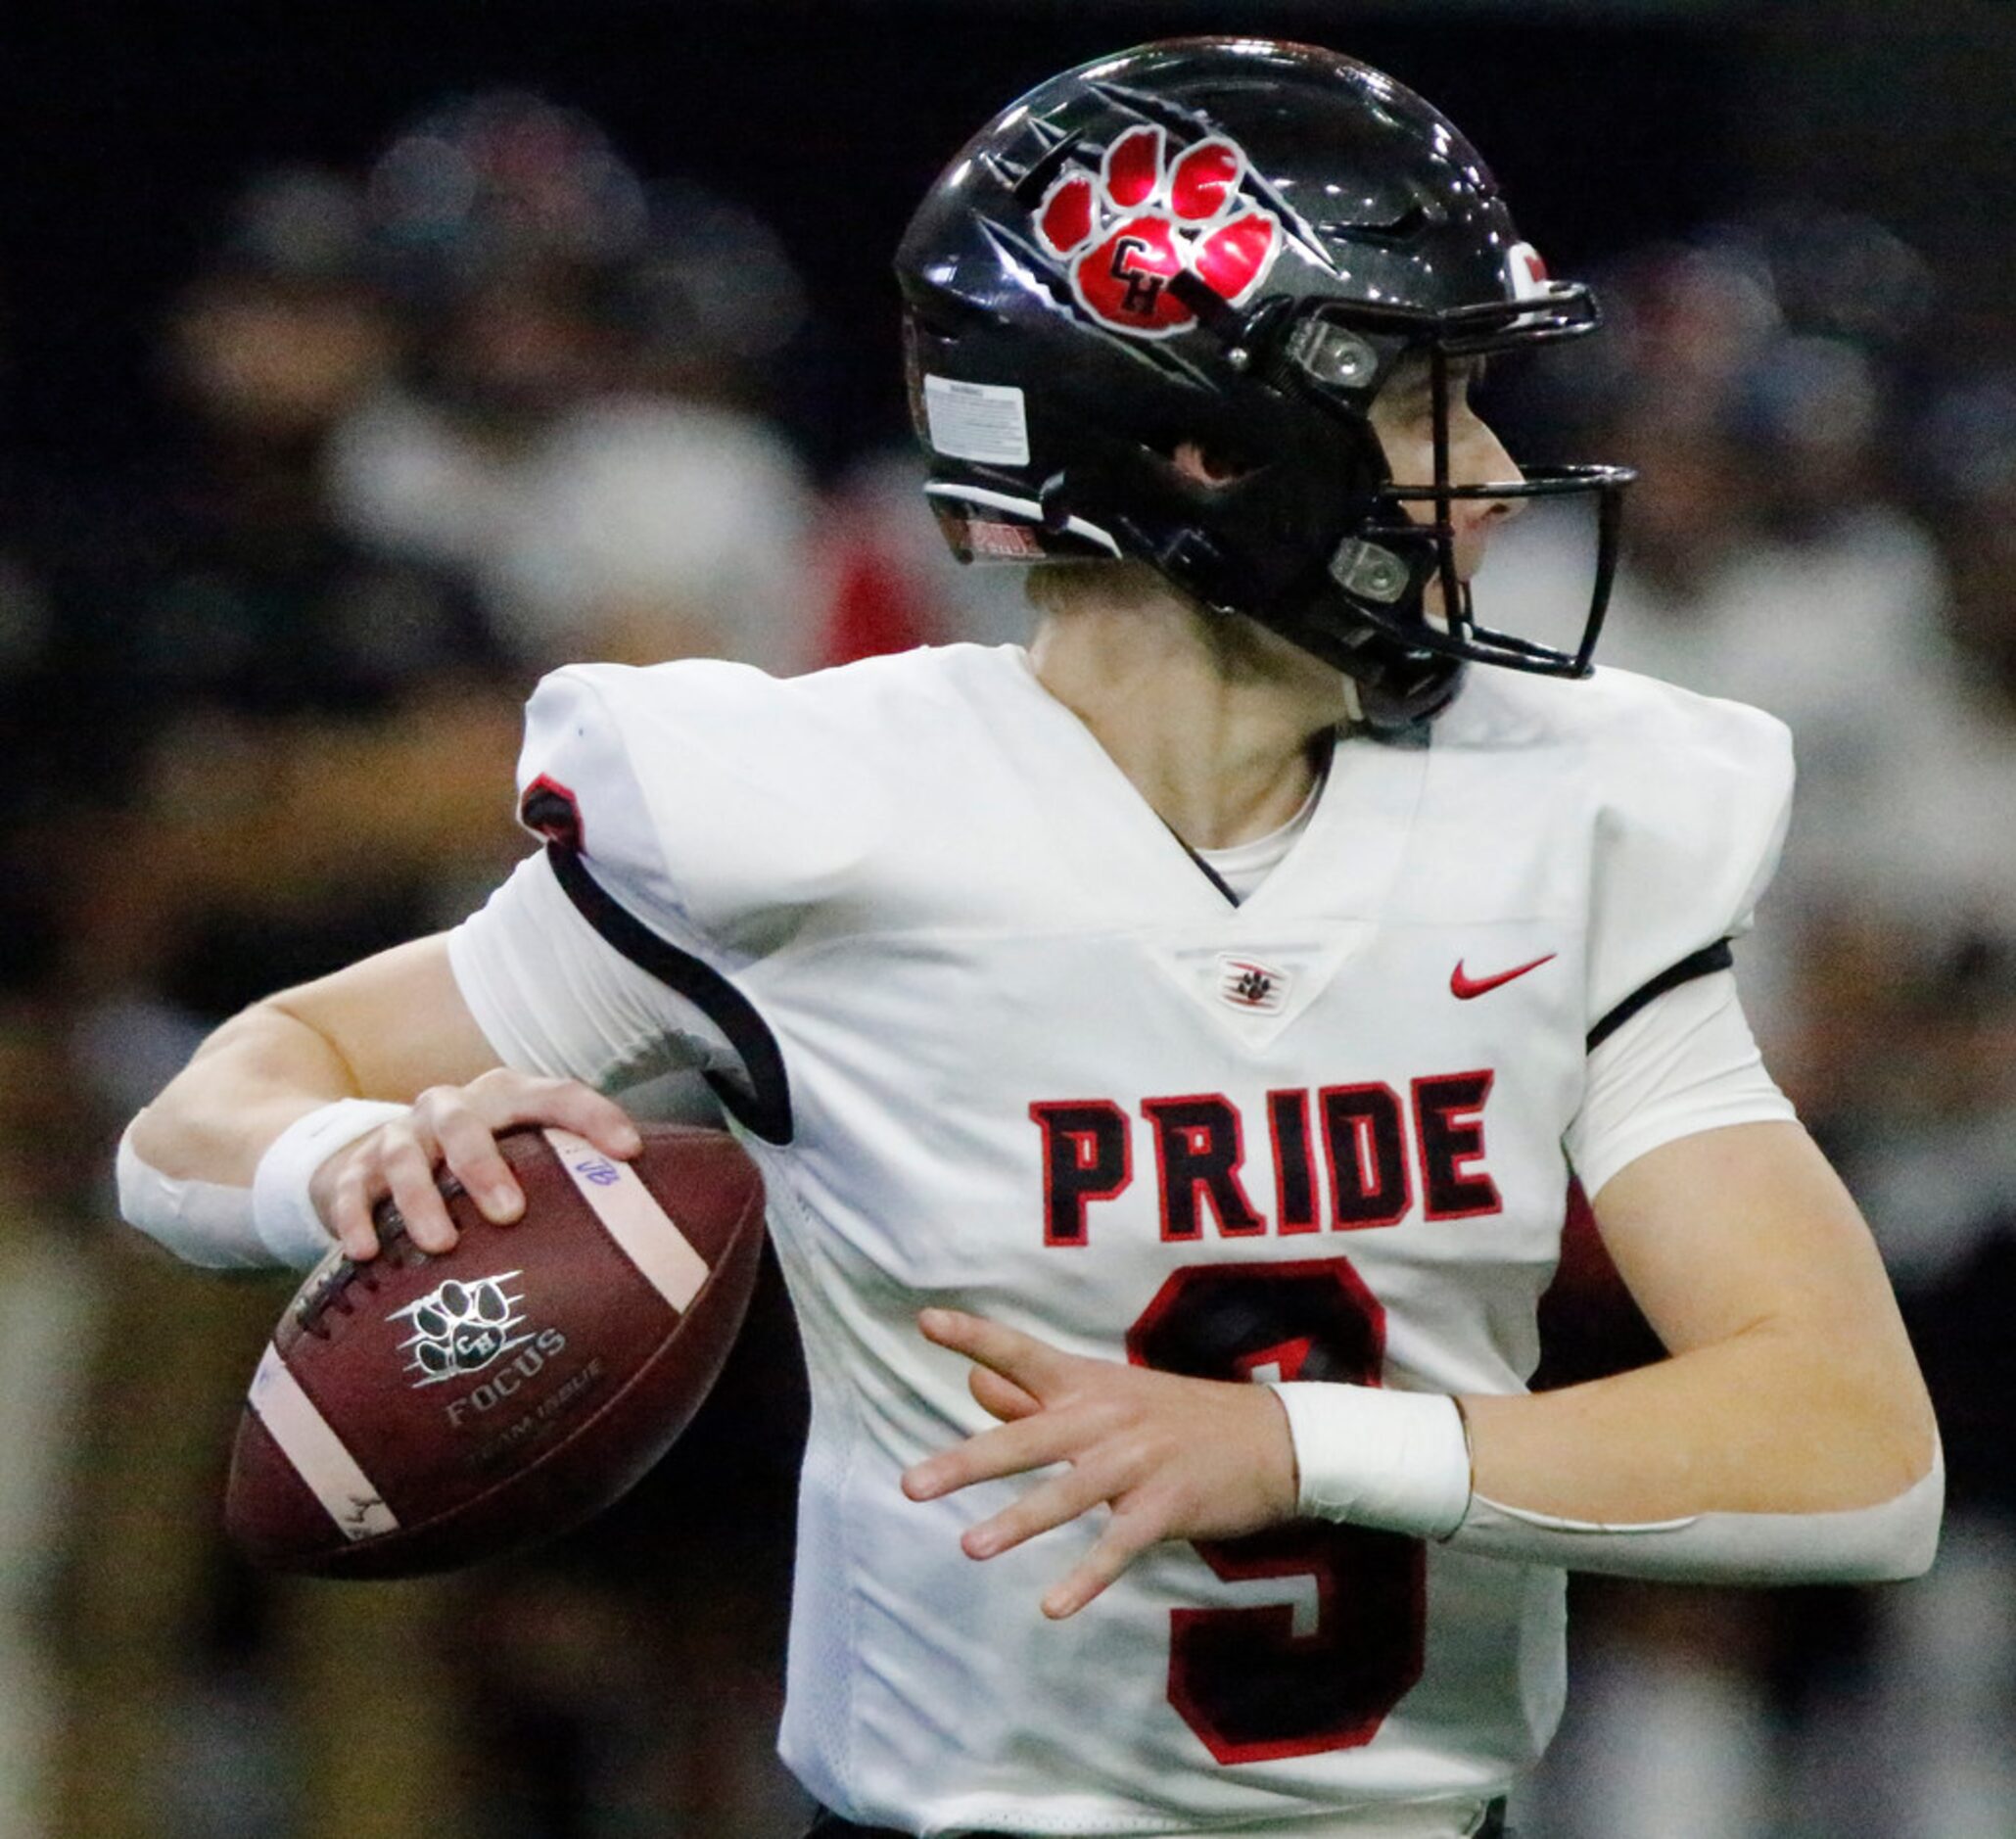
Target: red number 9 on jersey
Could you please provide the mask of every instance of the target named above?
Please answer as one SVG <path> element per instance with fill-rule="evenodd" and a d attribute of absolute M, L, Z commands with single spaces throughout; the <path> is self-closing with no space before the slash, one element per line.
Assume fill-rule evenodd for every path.
<path fill-rule="evenodd" d="M 1317 1592 L 1315 1627 L 1297 1634 L 1290 1605 L 1172 1611 L 1169 1698 L 1219 1763 L 1235 1765 L 1365 1745 L 1423 1674 L 1426 1546 L 1403 1535 L 1346 1526 L 1301 1523 L 1232 1540 L 1197 1543 L 1196 1550 L 1222 1580 L 1309 1577 Z M 1201 1379 L 1231 1381 L 1259 1377 L 1378 1384 L 1385 1341 L 1385 1313 L 1345 1257 L 1277 1264 L 1194 1266 L 1174 1272 L 1127 1335 L 1133 1363 Z"/>

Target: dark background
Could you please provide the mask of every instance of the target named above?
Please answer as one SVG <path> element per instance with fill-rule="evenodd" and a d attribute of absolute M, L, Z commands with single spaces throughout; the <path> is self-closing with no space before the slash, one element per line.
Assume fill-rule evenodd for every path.
<path fill-rule="evenodd" d="M 1064 65 L 1149 37 L 1188 30 L 1246 30 L 1323 41 L 1391 71 L 1461 121 L 1499 170 L 1527 229 L 1558 271 L 1573 272 L 1615 249 L 1745 208 L 1761 190 L 1872 209 L 1903 229 L 1935 262 L 1958 302 L 1984 309 L 2012 277 L 2005 220 L 2016 159 L 2016 22 L 1990 0 L 1934 0 L 1930 5 L 1465 5 L 1065 4 L 1060 0 L 780 0 L 768 6 L 633 0 L 415 5 L 367 0 L 321 8 L 176 3 L 16 14 L 0 61 L 0 295 L 11 322 L 7 413 L 11 443 L 65 464 L 104 460 L 150 436 L 146 351 L 160 301 L 196 260 L 223 201 L 251 169 L 286 161 L 363 165 L 395 126 L 447 90 L 517 81 L 589 111 L 641 168 L 689 175 L 769 217 L 808 275 L 824 352 L 783 411 L 823 462 L 896 424 L 894 299 L 886 262 L 912 202 L 970 129 L 1022 88 Z"/>
<path fill-rule="evenodd" d="M 406 1591 L 267 1586 L 225 1563 L 213 1515 L 243 1385 L 288 1285 L 243 1290 L 177 1266 L 112 1220 L 111 1146 L 169 1037 L 147 1032 L 180 999 L 211 1019 L 253 992 L 334 965 L 420 923 L 397 902 L 432 832 L 395 824 L 398 863 L 309 846 L 436 800 L 445 854 L 489 846 L 471 811 L 504 829 L 522 688 L 486 653 L 449 685 L 470 704 L 416 779 L 389 770 L 290 804 L 302 732 L 401 765 L 450 697 L 421 671 L 348 705 L 316 634 L 327 559 L 272 542 L 166 375 L 170 308 L 209 263 L 248 180 L 286 164 L 363 173 L 398 130 L 452 94 L 514 83 L 589 114 L 643 175 L 690 179 L 767 219 L 803 274 L 814 323 L 757 392 L 832 491 L 808 513 L 817 537 L 875 549 L 847 463 L 902 433 L 892 253 L 912 206 L 968 134 L 1029 85 L 1076 62 L 1157 36 L 1229 30 L 1313 39 L 1387 70 L 1451 115 L 1482 149 L 1554 273 L 1611 283 L 1617 259 L 1761 210 L 1865 214 L 1918 251 L 1936 292 L 1921 322 L 1854 327 L 1885 391 L 1869 451 L 1818 508 L 1875 520 L 1883 540 L 1850 551 L 1867 575 L 1937 542 L 1974 618 L 1969 688 L 2002 681 L 2001 740 L 2016 787 L 2016 507 L 1926 503 L 1924 409 L 1949 382 L 1990 380 L 2016 358 L 2016 0 L 366 0 L 0 5 L 0 758 L 17 797 L 0 851 L 0 1445 L 41 1460 L 1 1463 L 0 1507 L 34 1499 L 43 1520 L 0 1514 L 0 1839 L 782 1839 L 803 1815 L 771 1760 L 788 1541 L 796 1375 L 753 1333 L 687 1441 L 624 1507 L 544 1558 Z M 1995 1647 L 2016 1573 L 2005 1358 L 2016 1273 L 2016 1211 L 2003 1189 L 1978 1256 L 1905 1297 L 1940 1393 L 1960 1502 L 1938 1574 L 1916 1593 L 1578 1590 L 1577 1709 L 1523 1831 L 1549 1839 L 1646 1839 L 1660 1806 L 1604 1802 L 1605 1765 L 1677 1756 L 1684 1807 L 1775 1745 L 1779 1801 L 1716 1836 L 1906 1832 L 1877 1802 L 1892 1778 L 2005 1767 L 2016 1643 Z M 1973 981 L 1923 940 L 1858 933 L 1806 949 L 1816 1111 L 1849 1149 L 1944 1106 L 2016 1139 L 2016 945 Z M 1651 417 L 1645 452 L 1574 451 L 1646 464 L 1633 517 L 1664 504 L 1669 575 L 1741 546 L 1798 576 L 1844 553 L 1827 515 L 1779 531 L 1747 516 L 1798 472 L 1749 427 L 1712 429 L 1710 465 Z M 214 574 L 267 619 L 256 660 L 299 695 L 276 718 L 175 624 Z M 47 1825 L 11 1824 L 10 1738 L 41 1719 Z M 1697 373 L 1647 367 L 1641 398 L 1684 423 Z M 1708 1680 L 1733 1694 L 1724 1725 L 1674 1724 Z M 1846 699 L 1872 710 L 1900 687 L 1872 658 Z M 1592 1278 L 1587 1343 L 1617 1315 Z M 759 1326 L 786 1333 L 774 1287 Z M 1916 627 L 1948 617 L 1928 589 Z"/>

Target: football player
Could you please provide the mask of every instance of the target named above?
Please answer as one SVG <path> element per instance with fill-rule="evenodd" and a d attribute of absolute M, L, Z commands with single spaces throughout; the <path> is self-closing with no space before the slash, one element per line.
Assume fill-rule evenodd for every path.
<path fill-rule="evenodd" d="M 1586 334 L 1596 310 L 1521 240 L 1483 162 L 1449 122 L 1392 79 L 1329 52 L 1251 39 L 1149 45 L 1046 82 L 984 128 L 929 193 L 901 249 L 914 409 L 932 463 L 931 501 L 961 554 L 1029 564 L 1042 618 L 1032 648 L 924 650 L 787 682 L 719 663 L 559 671 L 530 704 L 520 808 L 546 845 L 465 925 L 259 1004 L 222 1028 L 127 1133 L 120 1171 L 128 1217 L 202 1261 L 373 1255 L 372 1205 L 390 1197 L 424 1249 L 452 1240 L 433 1180 L 449 1170 L 498 1221 L 520 1206 L 492 1133 L 532 1120 L 571 1126 L 620 1155 L 636 1138 L 610 1093 L 671 1064 L 706 1068 L 766 1173 L 773 1228 L 804 1330 L 813 1390 L 782 1751 L 837 1833 L 1449 1836 L 1500 1829 L 1503 1795 L 1543 1747 L 1563 1701 L 1565 1569 L 1706 1580 L 1901 1578 L 1929 1563 L 1941 1506 L 1938 1440 L 1919 1376 L 1863 1224 L 1758 1062 L 1728 966 L 1779 850 L 1792 766 L 1774 721 L 1590 664 L 1624 475 L 1595 466 L 1521 475 L 1467 398 L 1482 358 Z M 1545 1396 L 1524 1391 L 1572 1174 L 1668 1359 Z M 1596 504 L 1595 590 L 1572 651 L 1489 629 L 1470 593 L 1492 534 L 1527 497 L 1564 494 Z"/>

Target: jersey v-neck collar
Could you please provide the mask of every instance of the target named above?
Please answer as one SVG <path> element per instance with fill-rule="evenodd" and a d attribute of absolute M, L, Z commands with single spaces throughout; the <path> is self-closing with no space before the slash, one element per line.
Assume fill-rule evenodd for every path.
<path fill-rule="evenodd" d="M 1261 836 L 1212 850 L 1189 845 L 1199 865 L 1236 906 L 1251 898 L 1293 850 L 1310 825 L 1328 781 L 1333 748 L 1325 747 L 1324 758 L 1300 806 L 1285 823 Z"/>
<path fill-rule="evenodd" d="M 1404 855 L 1406 837 L 1427 773 L 1428 747 L 1391 744 L 1340 733 L 1325 776 L 1288 827 L 1302 825 L 1285 855 L 1247 897 L 1238 899 L 1204 860 L 1167 825 L 1079 716 L 1044 686 L 1025 648 L 1005 646 L 1013 677 L 1058 743 L 1025 764 L 1070 857 L 1102 887 L 1121 879 L 1150 898 L 1163 917 L 1231 920 L 1294 914 L 1297 888 L 1307 882 L 1312 899 L 1302 913 L 1349 911 L 1370 919 L 1381 910 Z M 1269 843 L 1278 833 L 1236 848 L 1242 850 Z"/>

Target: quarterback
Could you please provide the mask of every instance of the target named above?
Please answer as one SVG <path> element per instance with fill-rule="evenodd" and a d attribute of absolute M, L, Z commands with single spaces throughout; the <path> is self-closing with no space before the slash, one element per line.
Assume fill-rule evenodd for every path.
<path fill-rule="evenodd" d="M 1780 848 L 1792 772 L 1783 729 L 1757 712 L 1591 666 L 1626 474 L 1595 465 L 1521 473 L 1468 401 L 1482 361 L 1590 332 L 1596 309 L 1521 240 L 1484 164 L 1448 120 L 1379 71 L 1306 46 L 1203 38 L 1146 46 L 1048 81 L 983 128 L 927 195 L 901 249 L 913 411 L 931 459 L 930 504 L 961 556 L 1031 567 L 1032 646 L 923 650 L 786 682 L 719 662 L 562 669 L 531 700 L 519 809 L 544 845 L 464 925 L 263 1001 L 225 1025 L 126 1133 L 119 1165 L 127 1216 L 191 1259 L 215 1264 L 373 1256 L 372 1206 L 390 1196 L 423 1249 L 450 1242 L 433 1181 L 445 1167 L 500 1221 L 520 1207 L 492 1133 L 530 1120 L 570 1126 L 620 1156 L 637 1141 L 613 1093 L 674 1065 L 705 1070 L 760 1163 L 813 1385 L 781 1749 L 835 1833 L 1440 1838 L 1501 1830 L 1503 1796 L 1544 1747 L 1563 1704 L 1565 1571 L 1731 1581 L 1903 1578 L 1931 1562 L 1943 1478 L 1928 1401 L 1865 1227 L 1758 1061 L 1729 967 Z M 1669 1357 L 1630 1374 L 1538 1396 L 1525 1390 L 1572 1177 Z M 1563 651 L 1485 625 L 1471 592 L 1495 529 L 1538 495 L 1587 498 L 1596 551 L 1581 641 Z"/>

